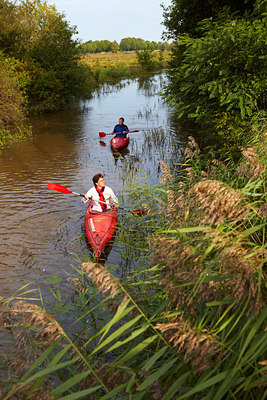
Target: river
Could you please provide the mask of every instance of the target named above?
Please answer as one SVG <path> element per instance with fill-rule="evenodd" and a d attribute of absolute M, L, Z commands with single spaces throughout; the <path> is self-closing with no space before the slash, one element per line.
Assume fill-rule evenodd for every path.
<path fill-rule="evenodd" d="M 163 157 L 167 161 L 173 154 L 169 144 L 164 150 L 159 145 L 147 144 L 144 133 L 163 126 L 165 134 L 172 137 L 168 143 L 179 142 L 179 129 L 172 124 L 169 109 L 163 103 L 159 93 L 166 79 L 163 73 L 145 80 L 136 79 L 130 81 L 126 80 L 115 86 L 110 87 L 106 86 L 94 94 L 90 100 L 77 103 L 63 111 L 32 118 L 33 136 L 25 141 L 14 144 L 0 152 L 0 280 L 1 296 L 7 298 L 25 285 L 32 282 L 27 288 L 37 288 L 37 279 L 41 287 L 44 280 L 56 274 L 61 275 L 71 271 L 78 241 L 81 235 L 86 206 L 82 204 L 80 197 L 48 190 L 47 182 L 55 182 L 77 192 L 84 193 L 92 186 L 92 176 L 99 172 L 104 174 L 107 185 L 113 188 L 118 197 L 123 198 L 125 180 L 121 177 L 129 164 L 134 165 L 134 170 L 143 169 L 154 184 L 159 178 L 158 159 Z M 131 130 L 137 129 L 139 132 L 131 134 L 129 146 L 122 159 L 113 155 L 109 144 L 111 136 L 107 136 L 100 140 L 98 131 L 111 132 L 121 116 L 125 118 L 125 122 Z M 112 262 L 117 263 L 119 255 L 111 251 L 109 257 Z"/>

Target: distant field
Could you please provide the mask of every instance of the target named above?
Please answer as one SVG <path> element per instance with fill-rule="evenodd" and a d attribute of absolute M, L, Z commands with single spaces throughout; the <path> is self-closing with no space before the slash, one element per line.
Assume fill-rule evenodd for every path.
<path fill-rule="evenodd" d="M 93 69 L 112 68 L 129 67 L 137 65 L 137 57 L 135 51 L 131 52 L 106 53 L 87 54 L 81 56 L 81 61 Z M 159 61 L 161 56 L 164 63 L 170 58 L 170 53 L 167 51 L 162 52 L 158 51 L 153 51 L 152 55 L 153 54 L 155 61 Z"/>

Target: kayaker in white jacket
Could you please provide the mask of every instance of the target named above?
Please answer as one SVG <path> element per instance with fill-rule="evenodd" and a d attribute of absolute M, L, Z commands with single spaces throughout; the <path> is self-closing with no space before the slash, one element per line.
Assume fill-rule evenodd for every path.
<path fill-rule="evenodd" d="M 106 185 L 103 175 L 99 173 L 94 176 L 93 179 L 94 187 L 89 189 L 85 196 L 84 203 L 89 199 L 93 199 L 93 204 L 92 211 L 99 212 L 103 212 L 110 209 L 112 207 L 118 207 L 118 200 L 114 193 L 112 189 L 107 186 Z"/>

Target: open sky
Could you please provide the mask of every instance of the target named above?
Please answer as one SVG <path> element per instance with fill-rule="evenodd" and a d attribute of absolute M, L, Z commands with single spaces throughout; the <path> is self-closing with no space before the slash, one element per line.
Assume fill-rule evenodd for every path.
<path fill-rule="evenodd" d="M 163 20 L 163 10 L 160 6 L 161 2 L 166 6 L 171 5 L 171 0 L 48 0 L 48 3 L 55 5 L 58 11 L 65 14 L 67 20 L 71 26 L 76 25 L 79 32 L 77 36 L 83 42 L 90 40 L 102 40 L 106 39 L 112 41 L 117 40 L 118 44 L 122 38 L 129 37 L 133 37 L 140 38 L 151 41 L 162 41 L 161 37 L 164 27 L 161 23 Z"/>

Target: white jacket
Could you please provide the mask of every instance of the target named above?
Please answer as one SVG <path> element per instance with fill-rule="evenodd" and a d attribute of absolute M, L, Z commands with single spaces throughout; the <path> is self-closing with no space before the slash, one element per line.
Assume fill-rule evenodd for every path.
<path fill-rule="evenodd" d="M 118 200 L 114 193 L 112 189 L 106 186 L 105 185 L 103 193 L 107 207 L 107 209 L 110 209 L 111 208 L 111 204 L 118 204 Z M 99 200 L 99 195 L 95 187 L 93 187 L 89 189 L 89 191 L 85 194 L 90 198 L 92 198 L 93 202 L 93 211 L 102 212 L 102 209 L 100 204 L 98 200 Z"/>

